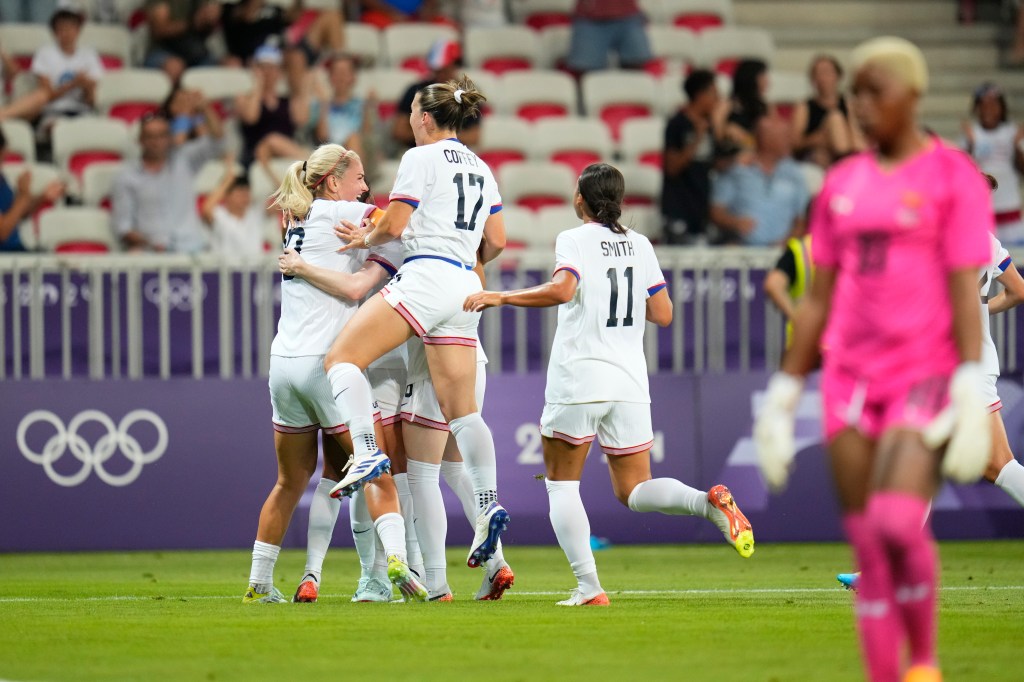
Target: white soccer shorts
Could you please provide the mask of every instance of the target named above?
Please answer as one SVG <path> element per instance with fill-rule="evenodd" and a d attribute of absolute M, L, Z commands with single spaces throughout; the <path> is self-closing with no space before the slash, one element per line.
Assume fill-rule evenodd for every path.
<path fill-rule="evenodd" d="M 437 260 L 433 256 L 411 260 L 407 259 L 396 275 L 381 291 L 384 298 L 408 323 L 425 344 L 477 346 L 477 330 L 480 314 L 463 311 L 463 304 L 468 296 L 482 289 L 479 277 L 472 271 L 453 261 Z"/>
<path fill-rule="evenodd" d="M 985 375 L 985 379 L 982 386 L 982 393 L 989 413 L 993 413 L 1002 409 L 1002 403 L 997 391 L 997 385 L 998 375 Z"/>
<path fill-rule="evenodd" d="M 345 433 L 348 429 L 334 400 L 331 386 L 324 369 L 324 356 L 285 357 L 272 355 L 270 361 L 269 384 L 272 408 L 274 430 L 283 433 L 304 433 L 320 429 L 329 434 Z M 380 420 L 380 414 L 375 407 L 375 420 Z"/>
<path fill-rule="evenodd" d="M 648 450 L 652 447 L 654 438 L 652 425 L 650 405 L 646 403 L 616 402 L 596 402 L 576 404 L 560 404 L 546 403 L 541 417 L 540 428 L 543 436 L 562 440 L 574 445 L 590 444 L 596 437 L 606 455 L 628 455 Z"/>
<path fill-rule="evenodd" d="M 449 432 L 449 427 L 440 409 L 434 388 L 431 380 L 428 378 L 407 386 L 401 412 L 401 417 L 403 421 L 426 427 Z M 486 388 L 486 358 L 481 357 L 477 363 L 476 386 L 475 390 L 478 409 L 482 412 Z"/>
<path fill-rule="evenodd" d="M 402 369 L 375 368 L 371 367 L 366 373 L 370 383 L 374 400 L 380 412 L 382 424 L 387 425 L 393 424 L 400 419 L 403 395 L 406 384 L 406 371 Z"/>

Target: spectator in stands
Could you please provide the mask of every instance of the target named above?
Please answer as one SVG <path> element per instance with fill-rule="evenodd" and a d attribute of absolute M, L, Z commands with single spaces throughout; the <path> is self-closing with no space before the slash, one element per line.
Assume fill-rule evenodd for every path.
<path fill-rule="evenodd" d="M 836 160 L 854 151 L 858 151 L 864 147 L 862 138 L 840 89 L 843 70 L 837 59 L 830 55 L 819 55 L 812 60 L 809 75 L 815 94 L 805 102 L 799 104 L 795 107 L 791 124 L 795 151 L 797 158 L 827 167 Z"/>
<path fill-rule="evenodd" d="M 327 116 L 327 141 L 336 143 L 354 151 L 363 158 L 364 154 L 363 137 L 372 134 L 372 109 L 376 104 L 374 97 L 362 98 L 356 96 L 354 91 L 357 80 L 358 62 L 356 58 L 350 55 L 339 55 L 331 60 L 328 65 L 331 86 L 333 90 L 333 96 L 329 104 Z"/>
<path fill-rule="evenodd" d="M 206 40 L 217 30 L 221 16 L 221 4 L 215 0 L 147 0 L 146 13 L 150 44 L 144 62 L 147 67 L 164 69 L 173 82 L 177 82 L 186 67 L 215 64 Z"/>
<path fill-rule="evenodd" d="M 446 40 L 438 40 L 431 48 L 427 56 L 427 64 L 432 71 L 427 78 L 410 86 L 399 101 L 392 126 L 392 137 L 402 150 L 415 146 L 415 141 L 409 118 L 416 93 L 428 85 L 438 82 L 445 82 L 457 78 L 463 65 L 461 47 L 457 42 Z M 473 147 L 479 142 L 481 116 L 464 121 L 464 126 L 459 135 L 459 139 L 469 147 Z"/>
<path fill-rule="evenodd" d="M 768 86 L 767 63 L 756 59 L 747 59 L 739 62 L 733 76 L 733 85 L 725 133 L 731 139 L 745 149 L 753 149 L 755 145 L 754 133 L 757 122 L 768 113 L 774 113 L 773 108 L 769 106 L 765 98 Z"/>
<path fill-rule="evenodd" d="M 418 21 L 440 23 L 447 23 L 445 17 L 441 14 L 438 0 L 362 0 L 361 22 L 383 29 L 394 23 L 413 21 Z"/>
<path fill-rule="evenodd" d="M 810 198 L 806 183 L 797 163 L 791 157 L 791 142 L 788 124 L 777 115 L 765 115 L 754 124 L 756 146 L 752 163 L 737 163 L 716 178 L 713 186 L 711 202 L 711 220 L 723 230 L 728 241 L 737 242 L 747 245 L 781 245 L 787 238 L 802 235 L 805 225 L 805 212 Z"/>
<path fill-rule="evenodd" d="M 201 91 L 183 88 L 179 85 L 175 85 L 162 106 L 160 110 L 163 116 L 171 123 L 172 139 L 173 145 L 179 145 L 206 134 L 206 119 L 202 111 L 203 97 Z"/>
<path fill-rule="evenodd" d="M 1020 148 L 1024 138 L 1024 128 L 1010 119 L 1005 95 L 999 87 L 992 83 L 984 83 L 975 90 L 973 101 L 973 118 L 962 123 L 962 146 L 975 160 L 982 171 L 995 177 L 998 187 L 991 194 L 998 238 L 1005 245 L 1024 245 L 1024 225 L 1018 173 L 1024 173 L 1024 151 Z"/>
<path fill-rule="evenodd" d="M 254 56 L 253 77 L 253 90 L 236 98 L 235 108 L 240 121 L 244 147 L 241 158 L 243 164 L 248 165 L 255 158 L 257 146 L 273 134 L 275 145 L 271 155 L 299 158 L 305 153 L 300 146 L 292 141 L 300 120 L 297 112 L 293 108 L 290 97 L 278 95 L 283 57 L 281 50 L 272 44 L 259 47 Z"/>
<path fill-rule="evenodd" d="M 26 250 L 20 238 L 19 227 L 22 221 L 30 216 L 40 207 L 54 202 L 64 194 L 64 185 L 55 181 L 46 186 L 42 193 L 35 195 L 31 194 L 31 172 L 25 169 L 18 176 L 14 190 L 8 183 L 4 174 L 0 172 L 0 252 L 17 252 Z M 0 159 L 4 158 L 6 151 L 6 140 L 0 128 Z"/>
<path fill-rule="evenodd" d="M 144 116 L 140 121 L 141 157 L 137 160 L 126 162 L 122 171 L 114 181 L 112 189 L 112 222 L 115 232 L 129 251 L 151 251 L 196 252 L 205 248 L 206 238 L 196 210 L 197 198 L 192 179 L 205 162 L 222 155 L 223 128 L 217 113 L 208 101 L 202 100 L 202 109 L 210 133 L 176 146 L 172 142 L 170 121 L 158 114 Z"/>
<path fill-rule="evenodd" d="M 572 17 L 572 31 L 567 63 L 570 70 L 581 73 L 608 68 L 609 54 L 615 52 L 621 69 L 641 69 L 653 58 L 645 28 L 645 18 L 639 7 L 637 0 L 577 0 Z"/>
<path fill-rule="evenodd" d="M 687 97 L 687 104 L 668 121 L 665 131 L 661 209 L 665 227 L 664 240 L 670 244 L 691 244 L 705 235 L 708 216 L 711 186 L 710 175 L 713 163 L 716 134 L 713 117 L 719 106 L 720 98 L 714 73 L 707 70 L 696 70 L 686 78 L 683 87 Z"/>
<path fill-rule="evenodd" d="M 283 60 L 286 84 L 293 116 L 296 121 L 296 129 L 293 140 L 304 147 L 313 147 L 327 139 L 327 105 L 331 96 L 329 88 L 325 85 L 318 68 L 311 68 L 307 51 L 297 45 L 284 48 Z"/>
<path fill-rule="evenodd" d="M 256 50 L 274 38 L 285 45 L 295 45 L 306 51 L 309 63 L 315 62 L 323 52 L 335 52 L 344 48 L 344 19 L 340 9 L 304 10 L 302 0 L 294 0 L 289 8 L 267 3 L 266 0 L 240 0 L 223 5 L 223 30 L 227 51 L 235 63 L 248 65 Z"/>
<path fill-rule="evenodd" d="M 15 23 L 19 22 L 45 24 L 58 8 L 58 0 L 0 0 L 0 20 L 4 23 Z"/>
<path fill-rule="evenodd" d="M 247 178 L 237 175 L 234 155 L 228 154 L 224 159 L 225 174 L 220 184 L 202 200 L 201 217 L 211 230 L 210 251 L 230 260 L 250 260 L 264 254 L 264 242 L 262 232 L 265 212 L 253 204 L 251 189 Z"/>
<path fill-rule="evenodd" d="M 79 46 L 78 42 L 85 18 L 84 14 L 75 9 L 61 7 L 50 18 L 50 26 L 55 39 L 54 43 L 39 47 L 32 59 L 31 70 L 37 81 L 37 88 L 0 109 L 0 120 L 8 118 L 22 118 L 33 121 L 42 116 L 42 124 L 48 128 L 56 118 L 84 114 L 93 108 L 96 83 L 103 74 L 103 66 L 98 52 L 92 47 Z"/>

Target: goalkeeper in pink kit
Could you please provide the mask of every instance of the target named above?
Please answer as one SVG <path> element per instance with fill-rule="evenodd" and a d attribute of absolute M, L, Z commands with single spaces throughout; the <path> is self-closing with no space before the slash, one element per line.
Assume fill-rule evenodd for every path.
<path fill-rule="evenodd" d="M 853 111 L 874 148 L 837 164 L 830 172 L 810 216 L 817 276 L 795 316 L 793 341 L 780 370 L 772 379 L 754 430 L 762 473 L 771 488 L 784 486 L 794 455 L 793 417 L 804 377 L 814 366 L 819 346 L 825 347 L 822 381 L 826 436 L 846 533 L 862 573 L 855 611 L 868 678 L 875 682 L 933 682 L 941 679 L 935 648 L 937 555 L 925 514 L 943 474 L 961 483 L 978 479 L 988 463 L 991 439 L 979 361 L 981 342 L 977 287 L 978 268 L 990 262 L 992 221 L 987 215 L 988 187 L 969 157 L 917 128 L 917 106 L 927 87 L 927 68 L 918 48 L 899 38 L 879 38 L 860 45 L 854 52 Z M 905 650 L 910 668 L 902 670 Z"/>

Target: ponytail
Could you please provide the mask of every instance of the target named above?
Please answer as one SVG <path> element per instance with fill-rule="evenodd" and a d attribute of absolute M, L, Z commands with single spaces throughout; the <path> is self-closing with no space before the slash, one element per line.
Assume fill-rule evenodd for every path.
<path fill-rule="evenodd" d="M 321 195 L 325 188 L 325 181 L 330 175 L 341 179 L 353 159 L 359 159 L 356 153 L 337 144 L 323 144 L 314 151 L 307 161 L 297 161 L 289 166 L 279 188 L 272 197 L 273 201 L 270 207 L 280 209 L 288 220 L 300 219 L 307 215 L 315 197 Z"/>
<path fill-rule="evenodd" d="M 584 201 L 587 215 L 617 234 L 625 234 L 628 229 L 619 223 L 622 212 L 622 205 L 625 189 L 624 178 L 619 170 L 607 163 L 594 163 L 585 168 L 578 181 L 578 191 Z"/>
<path fill-rule="evenodd" d="M 289 166 L 285 173 L 280 186 L 273 196 L 272 207 L 280 209 L 289 221 L 307 214 L 313 201 L 313 196 L 310 190 L 306 187 L 302 177 L 305 173 L 307 162 L 297 161 Z"/>

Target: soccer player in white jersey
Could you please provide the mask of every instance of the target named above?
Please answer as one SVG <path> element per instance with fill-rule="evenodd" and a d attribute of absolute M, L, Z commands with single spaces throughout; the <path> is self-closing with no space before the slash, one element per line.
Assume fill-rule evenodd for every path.
<path fill-rule="evenodd" d="M 504 249 L 505 238 L 500 195 L 490 168 L 455 137 L 465 119 L 476 114 L 485 98 L 467 77 L 459 81 L 431 84 L 416 94 L 409 119 L 418 145 L 404 154 L 384 217 L 372 230 L 348 222 L 348 248 L 371 248 L 402 237 L 405 262 L 379 296 L 366 301 L 337 338 L 324 361 L 336 401 L 352 433 L 356 462 L 334 492 L 347 495 L 378 474 L 388 457 L 377 446 L 372 427 L 372 395 L 362 371 L 376 358 L 416 335 L 423 340 L 429 368 L 441 410 L 465 458 L 477 503 L 476 531 L 466 564 L 474 568 L 484 564 L 493 554 L 510 517 L 498 501 L 494 441 L 475 401 L 477 327 L 480 314 L 462 310 L 465 297 L 483 288 L 473 269 L 478 257 L 486 264 Z"/>
<path fill-rule="evenodd" d="M 274 198 L 274 205 L 281 209 L 288 223 L 285 245 L 303 253 L 308 262 L 349 273 L 354 287 L 342 298 L 331 296 L 302 280 L 285 276 L 282 285 L 282 311 L 277 334 L 271 348 L 270 387 L 279 476 L 262 509 L 253 555 L 249 587 L 242 601 L 248 603 L 280 603 L 286 599 L 273 584 L 273 570 L 288 523 L 316 465 L 318 429 L 337 434 L 344 422 L 336 407 L 323 368 L 323 357 L 336 334 L 353 315 L 359 299 L 389 274 L 379 261 L 397 262 L 396 254 L 369 261 L 365 254 L 339 253 L 333 226 L 343 219 L 363 221 L 377 209 L 370 205 L 339 200 L 343 196 L 354 196 L 366 189 L 358 156 L 338 145 L 322 145 L 304 162 L 296 162 L 289 168 Z M 367 502 L 378 536 L 388 556 L 388 576 L 407 598 L 424 600 L 427 592 L 410 572 L 405 559 L 405 523 L 399 511 L 397 492 L 385 466 L 366 491 Z"/>
<path fill-rule="evenodd" d="M 753 530 L 724 485 L 716 485 L 706 493 L 669 478 L 651 479 L 650 451 L 653 441 L 647 367 L 642 344 L 646 320 L 666 327 L 672 320 L 672 306 L 658 261 L 649 240 L 619 223 L 624 187 L 623 175 L 607 163 L 589 165 L 581 174 L 574 197 L 575 211 L 586 224 L 560 233 L 556 242 L 556 266 L 551 282 L 533 288 L 506 292 L 481 292 L 466 298 L 465 309 L 477 311 L 502 304 L 529 307 L 559 306 L 558 323 L 549 364 L 541 428 L 552 526 L 579 583 L 564 606 L 607 605 L 609 601 L 599 581 L 590 541 L 590 526 L 579 492 L 582 469 L 595 436 L 607 456 L 613 489 L 617 499 L 633 511 L 702 516 L 715 523 L 743 558 L 754 553 Z"/>

